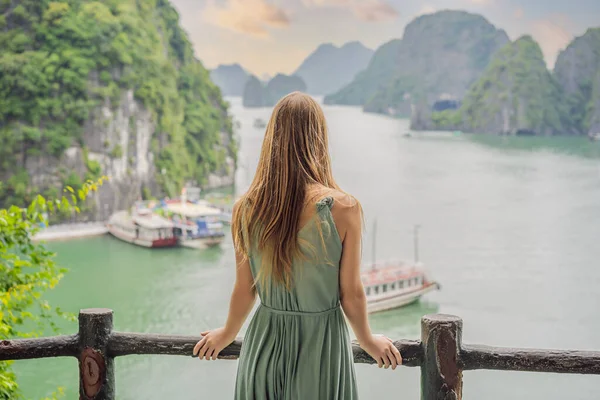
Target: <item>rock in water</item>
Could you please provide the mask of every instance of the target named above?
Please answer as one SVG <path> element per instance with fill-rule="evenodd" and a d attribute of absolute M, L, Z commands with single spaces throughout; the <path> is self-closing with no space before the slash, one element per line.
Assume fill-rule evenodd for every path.
<path fill-rule="evenodd" d="M 498 29 L 481 16 L 461 11 L 441 11 L 436 13 L 420 16 L 408 24 L 401 40 L 393 40 L 377 49 L 367 69 L 358 75 L 351 84 L 325 99 L 325 103 L 364 105 L 365 111 L 406 115 L 410 114 L 410 104 L 420 100 L 431 104 L 441 97 L 448 97 L 460 100 L 473 82 L 477 80 L 487 66 L 493 54 L 510 41 L 505 32 Z"/>
<path fill-rule="evenodd" d="M 566 94 L 566 102 L 569 109 L 569 113 L 573 120 L 573 125 L 570 133 L 580 134 L 582 135 L 600 133 L 600 28 L 589 29 L 583 36 L 574 39 L 565 50 L 560 53 L 555 64 L 554 75 Z"/>
<path fill-rule="evenodd" d="M 261 107 L 266 106 L 267 101 L 265 89 L 263 84 L 256 76 L 252 75 L 247 81 L 243 93 L 243 106 L 248 108 L 257 107 Z"/>
<path fill-rule="evenodd" d="M 306 92 L 306 85 L 301 77 L 278 74 L 268 82 L 266 86 L 259 80 L 255 76 L 251 76 L 245 86 L 243 100 L 244 107 L 270 107 L 275 105 L 279 99 L 292 92 L 297 91 Z"/>
<path fill-rule="evenodd" d="M 530 135 L 553 135 L 566 133 L 570 125 L 569 116 L 562 104 L 562 91 L 556 81 L 547 69 L 542 52 L 538 44 L 529 36 L 525 36 L 507 45 L 496 54 L 481 78 L 471 87 L 459 111 L 461 123 L 465 131 L 479 133 Z M 444 118 L 434 113 L 433 121 L 439 121 Z"/>
<path fill-rule="evenodd" d="M 373 54 L 373 50 L 369 49 L 359 42 L 349 42 L 341 47 L 337 47 L 330 43 L 321 45 L 305 59 L 298 69 L 293 74 L 301 77 L 306 83 L 308 93 L 316 95 L 324 95 L 333 93 L 350 83 L 354 79 L 356 75 L 367 67 Z"/>
<path fill-rule="evenodd" d="M 249 76 L 247 72 L 238 64 L 233 64 L 229 65 L 220 65 L 209 73 L 212 80 L 221 90 L 221 91 L 224 96 L 242 96 L 243 94 L 244 88 Z"/>

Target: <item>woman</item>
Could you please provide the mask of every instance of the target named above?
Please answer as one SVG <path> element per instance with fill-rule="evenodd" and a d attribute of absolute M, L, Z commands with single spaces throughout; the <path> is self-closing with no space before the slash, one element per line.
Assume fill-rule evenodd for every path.
<path fill-rule="evenodd" d="M 402 360 L 399 352 L 388 338 L 373 335 L 368 324 L 365 293 L 360 277 L 362 211 L 359 203 L 339 189 L 332 176 L 326 124 L 322 110 L 311 97 L 296 91 L 281 99 L 275 107 L 267 127 L 255 178 L 248 191 L 234 206 L 232 228 L 237 263 L 236 280 L 225 327 L 205 332 L 193 351 L 201 359 L 216 359 L 220 351 L 233 342 L 253 306 L 257 291 L 261 302 L 248 328 L 240 356 L 235 393 L 236 400 L 320 400 L 353 400 L 358 398 L 350 339 L 340 305 L 352 327 L 360 346 L 382 366 L 396 368 Z"/>

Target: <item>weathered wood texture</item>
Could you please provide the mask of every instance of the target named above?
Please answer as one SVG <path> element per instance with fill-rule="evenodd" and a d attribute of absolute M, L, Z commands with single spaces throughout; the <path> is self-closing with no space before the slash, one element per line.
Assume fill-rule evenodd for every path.
<path fill-rule="evenodd" d="M 403 366 L 421 366 L 421 400 L 460 400 L 462 396 L 462 371 L 481 369 L 588 374 L 600 374 L 600 352 L 501 348 L 476 345 L 461 345 L 462 319 L 447 315 L 429 315 L 422 318 L 421 342 L 404 340 L 393 342 L 403 356 Z M 193 348 L 201 336 L 182 336 L 113 332 L 112 311 L 107 309 L 81 310 L 79 317 L 79 333 L 74 335 L 29 339 L 6 340 L 0 341 L 0 361 L 65 356 L 73 356 L 79 358 L 80 372 L 80 400 L 115 400 L 114 357 L 135 354 L 157 354 L 191 356 Z M 243 341 L 239 338 L 220 353 L 220 359 L 238 359 Z M 355 363 L 375 364 L 374 360 L 354 342 L 352 346 Z"/>
<path fill-rule="evenodd" d="M 79 339 L 77 335 L 60 336 L 43 338 L 4 340 L 0 341 L 0 361 L 41 358 L 68 356 L 76 356 L 77 352 Z"/>
<path fill-rule="evenodd" d="M 145 334 L 135 333 L 114 332 L 111 336 L 108 348 L 108 354 L 113 357 L 135 354 L 153 354 L 176 355 L 191 356 L 193 348 L 202 337 L 188 336 Z M 419 341 L 414 341 L 403 340 L 394 342 L 395 346 L 398 348 L 402 355 L 405 366 L 419 366 L 422 355 L 422 351 Z M 226 359 L 233 360 L 238 358 L 242 347 L 242 339 L 238 338 L 236 341 L 222 351 L 219 356 L 219 359 Z M 363 350 L 354 341 L 353 348 L 354 362 L 361 363 L 375 364 L 376 362 Z"/>
<path fill-rule="evenodd" d="M 201 336 L 160 335 L 152 334 L 114 332 L 111 336 L 108 349 L 110 355 L 114 357 L 135 354 L 151 354 L 174 355 L 179 355 L 191 357 L 193 349 L 196 344 L 201 338 Z M 236 341 L 222 351 L 219 356 L 219 359 L 237 359 L 241 350 L 242 342 L 239 337 Z"/>
<path fill-rule="evenodd" d="M 419 341 L 413 340 L 399 340 L 394 342 L 394 346 L 400 351 L 403 361 L 403 366 L 414 367 L 420 366 L 423 358 L 423 351 Z M 377 364 L 376 361 L 361 348 L 355 340 L 352 345 L 353 349 L 354 363 Z"/>
<path fill-rule="evenodd" d="M 114 359 L 108 353 L 108 344 L 113 326 L 113 311 L 108 309 L 86 309 L 79 312 L 79 343 L 80 393 L 80 400 L 115 400 Z"/>
<path fill-rule="evenodd" d="M 502 348 L 479 345 L 463 345 L 461 352 L 460 360 L 464 370 L 473 370 L 478 369 L 545 372 L 587 374 L 600 374 L 600 352 L 586 351 L 551 350 L 507 348 Z"/>
<path fill-rule="evenodd" d="M 421 325 L 422 344 L 424 353 L 424 357 L 421 367 L 421 400 L 460 400 L 462 396 L 462 371 L 459 365 L 459 355 L 461 346 L 462 328 L 462 320 L 456 316 L 436 314 L 437 315 L 427 315 L 422 318 Z"/>

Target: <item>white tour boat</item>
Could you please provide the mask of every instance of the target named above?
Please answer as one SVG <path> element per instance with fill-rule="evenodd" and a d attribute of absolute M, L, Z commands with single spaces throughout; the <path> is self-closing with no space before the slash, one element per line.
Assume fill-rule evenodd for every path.
<path fill-rule="evenodd" d="M 414 245 L 415 263 L 399 262 L 389 262 L 379 263 L 375 262 L 361 271 L 361 279 L 366 293 L 368 314 L 397 308 L 408 305 L 417 301 L 425 294 L 431 291 L 440 289 L 440 285 L 436 282 L 429 279 L 421 263 L 418 262 L 418 225 L 414 230 Z M 373 228 L 373 259 L 375 260 L 376 242 L 375 238 L 376 228 L 376 223 Z"/>
<path fill-rule="evenodd" d="M 401 262 L 390 262 L 372 266 L 361 273 L 362 282 L 365 288 L 367 299 L 367 312 L 372 313 L 397 308 L 413 303 L 419 300 L 421 296 L 431 291 L 439 289 L 439 283 L 429 280 L 420 264 L 409 264 Z"/>
<path fill-rule="evenodd" d="M 201 249 L 218 246 L 223 242 L 224 238 L 223 225 L 220 219 L 221 211 L 202 202 L 194 203 L 186 201 L 184 194 L 181 200 L 173 200 L 165 202 L 163 209 L 166 215 L 174 225 L 174 233 L 178 240 L 180 246 L 192 248 Z"/>
<path fill-rule="evenodd" d="M 148 208 L 139 209 L 135 206 L 130 213 L 126 211 L 120 211 L 113 214 L 110 218 L 107 224 L 108 231 L 117 238 L 126 242 L 149 248 L 172 247 L 177 244 L 177 239 L 174 235 L 173 230 L 174 226 L 171 222 L 154 214 Z"/>

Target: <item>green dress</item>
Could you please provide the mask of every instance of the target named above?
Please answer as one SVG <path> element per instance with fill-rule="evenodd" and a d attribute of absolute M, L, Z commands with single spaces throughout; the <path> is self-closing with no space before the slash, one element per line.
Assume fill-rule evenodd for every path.
<path fill-rule="evenodd" d="M 261 302 L 246 332 L 238 366 L 235 394 L 235 400 L 354 400 L 358 398 L 352 351 L 347 326 L 340 306 L 339 287 L 339 266 L 342 250 L 342 244 L 332 217 L 333 198 L 327 197 L 317 203 L 317 216 L 298 232 L 302 248 L 308 243 L 312 249 L 311 257 L 293 262 L 293 285 L 290 291 L 272 281 L 266 289 L 257 283 L 257 289 Z M 256 278 L 261 262 L 260 254 L 252 250 L 249 259 L 252 272 Z"/>

